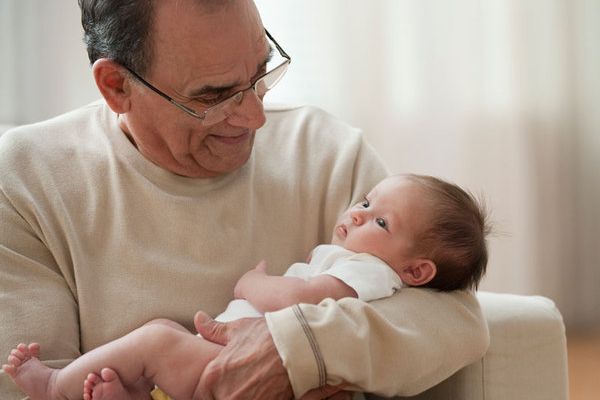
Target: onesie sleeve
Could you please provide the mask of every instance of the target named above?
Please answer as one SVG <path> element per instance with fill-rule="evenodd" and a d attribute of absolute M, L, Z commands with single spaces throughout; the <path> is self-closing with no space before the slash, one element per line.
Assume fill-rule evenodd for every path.
<path fill-rule="evenodd" d="M 357 292 L 359 300 L 366 301 L 370 301 L 390 296 L 402 286 L 402 282 L 396 272 L 390 267 L 382 261 L 366 254 L 357 254 L 357 255 L 339 260 L 334 263 L 331 268 L 321 273 L 333 276 L 345 283 Z"/>

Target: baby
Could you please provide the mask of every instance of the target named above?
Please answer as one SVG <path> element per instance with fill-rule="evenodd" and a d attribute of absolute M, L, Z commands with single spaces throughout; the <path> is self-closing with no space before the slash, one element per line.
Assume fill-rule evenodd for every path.
<path fill-rule="evenodd" d="M 442 290 L 475 289 L 485 272 L 487 261 L 486 236 L 488 232 L 485 213 L 475 199 L 457 186 L 429 176 L 413 175 L 398 175 L 384 179 L 360 202 L 344 212 L 337 221 L 330 245 L 319 245 L 313 251 L 308 264 L 294 263 L 283 276 L 268 275 L 263 261 L 242 276 L 234 289 L 235 299 L 216 320 L 224 321 L 255 316 L 299 303 L 317 303 L 326 298 L 355 297 L 365 302 L 389 296 L 404 286 L 419 286 Z M 141 390 L 148 390 L 154 383 L 174 399 L 193 399 L 199 397 L 198 384 L 204 368 L 220 352 L 220 346 L 192 334 L 179 324 L 165 320 L 154 320 L 122 337 L 86 353 L 61 370 L 48 368 L 39 361 L 40 347 L 37 343 L 21 344 L 11 352 L 3 369 L 32 400 L 55 399 L 85 400 L 128 399 Z"/>

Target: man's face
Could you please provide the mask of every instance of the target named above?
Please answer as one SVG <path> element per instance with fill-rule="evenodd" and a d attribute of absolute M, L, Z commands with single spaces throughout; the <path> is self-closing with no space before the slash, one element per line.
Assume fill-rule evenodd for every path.
<path fill-rule="evenodd" d="M 385 261 L 396 271 L 409 262 L 417 255 L 413 253 L 415 237 L 428 221 L 427 201 L 422 191 L 417 185 L 402 177 L 391 177 L 384 180 L 374 187 L 364 200 L 353 206 L 343 213 L 339 218 L 333 233 L 332 243 L 358 253 L 370 253 Z"/>
<path fill-rule="evenodd" d="M 156 11 L 151 37 L 154 45 L 151 64 L 144 75 L 145 79 L 177 101 L 200 112 L 246 87 L 257 77 L 265 72 L 265 65 L 270 49 L 256 8 L 251 0 L 236 0 L 209 12 L 193 0 L 175 1 L 155 2 Z M 246 91 L 242 100 L 227 119 L 210 126 L 204 126 L 202 121 L 189 116 L 144 86 L 132 80 L 131 108 L 121 117 L 120 126 L 133 141 L 143 155 L 159 166 L 176 174 L 189 177 L 212 177 L 236 170 L 246 163 L 251 154 L 256 130 L 266 122 L 261 101 L 252 90 Z"/>

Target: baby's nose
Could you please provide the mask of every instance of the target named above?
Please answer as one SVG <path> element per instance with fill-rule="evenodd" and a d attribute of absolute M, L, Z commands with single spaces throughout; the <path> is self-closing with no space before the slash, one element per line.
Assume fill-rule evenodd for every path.
<path fill-rule="evenodd" d="M 351 213 L 351 215 L 352 221 L 354 225 L 360 225 L 364 222 L 365 216 L 365 211 L 363 210 L 353 210 Z"/>

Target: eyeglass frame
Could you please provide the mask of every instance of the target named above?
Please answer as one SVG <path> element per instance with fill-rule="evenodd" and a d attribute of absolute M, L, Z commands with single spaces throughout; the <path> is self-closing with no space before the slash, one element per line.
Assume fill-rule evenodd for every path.
<path fill-rule="evenodd" d="M 291 58 L 266 29 L 264 29 L 267 36 L 273 43 L 281 56 L 286 59 L 282 63 L 269 71 L 266 72 L 254 80 L 244 89 L 238 91 L 224 99 L 218 103 L 211 106 L 200 113 L 187 106 L 182 104 L 171 97 L 148 82 L 132 69 L 126 65 L 121 65 L 140 82 L 145 86 L 184 112 L 192 117 L 200 120 L 204 120 L 209 112 L 234 98 L 239 97 L 239 99 L 234 100 L 239 104 L 243 98 L 243 95 L 247 90 L 252 89 L 256 91 L 255 85 L 259 81 L 271 73 L 277 70 L 283 66 L 291 63 Z"/>

